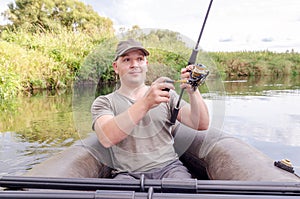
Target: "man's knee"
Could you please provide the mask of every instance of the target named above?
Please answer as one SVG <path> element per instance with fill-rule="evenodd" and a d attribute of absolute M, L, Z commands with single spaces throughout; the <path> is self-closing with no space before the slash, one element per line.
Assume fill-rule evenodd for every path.
<path fill-rule="evenodd" d="M 126 173 L 119 173 L 121 174 L 118 174 L 112 178 L 116 179 L 137 179 L 132 176 Z"/>
<path fill-rule="evenodd" d="M 174 164 L 170 165 L 169 169 L 166 172 L 163 176 L 163 178 L 176 178 L 183 179 L 192 178 L 192 177 L 188 170 L 180 161 L 176 161 Z"/>

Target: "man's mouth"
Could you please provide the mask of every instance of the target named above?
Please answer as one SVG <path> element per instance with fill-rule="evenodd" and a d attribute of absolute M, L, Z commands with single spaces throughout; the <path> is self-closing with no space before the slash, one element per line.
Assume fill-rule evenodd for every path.
<path fill-rule="evenodd" d="M 130 74 L 137 74 L 143 72 L 140 70 L 133 70 L 128 72 Z"/>

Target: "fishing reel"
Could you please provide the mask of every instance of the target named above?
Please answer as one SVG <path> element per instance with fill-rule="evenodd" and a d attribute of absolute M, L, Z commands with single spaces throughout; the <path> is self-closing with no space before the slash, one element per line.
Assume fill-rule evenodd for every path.
<path fill-rule="evenodd" d="M 198 86 L 202 85 L 205 81 L 206 77 L 209 75 L 209 71 L 206 66 L 205 66 L 202 64 L 196 64 L 192 70 L 190 70 L 190 77 L 187 82 L 187 83 L 191 85 L 195 92 Z"/>

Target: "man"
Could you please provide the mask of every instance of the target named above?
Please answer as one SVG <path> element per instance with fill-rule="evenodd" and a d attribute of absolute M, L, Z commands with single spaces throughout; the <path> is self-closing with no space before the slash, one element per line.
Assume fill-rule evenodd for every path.
<path fill-rule="evenodd" d="M 131 178 L 138 179 L 142 174 L 147 178 L 157 179 L 168 178 L 190 178 L 191 175 L 179 160 L 173 146 L 173 137 L 171 132 L 172 126 L 170 122 L 171 112 L 175 106 L 179 97 L 174 90 L 174 85 L 166 82 L 169 78 L 163 77 L 159 78 L 149 86 L 145 85 L 146 74 L 148 65 L 147 57 L 149 53 L 140 43 L 132 39 L 121 41 L 117 46 L 115 59 L 112 65 L 116 74 L 120 76 L 120 88 L 112 93 L 104 96 L 99 96 L 94 102 L 91 109 L 93 117 L 93 127 L 101 144 L 108 149 L 111 155 L 112 162 L 110 166 L 114 169 L 113 177 L 118 178 Z M 184 83 L 180 86 L 185 88 L 188 93 L 190 104 L 182 100 L 177 120 L 192 128 L 199 130 L 206 130 L 209 125 L 209 117 L 207 107 L 198 89 L 194 90 L 189 84 Z M 192 66 L 188 66 L 181 70 L 181 79 L 188 79 Z"/>

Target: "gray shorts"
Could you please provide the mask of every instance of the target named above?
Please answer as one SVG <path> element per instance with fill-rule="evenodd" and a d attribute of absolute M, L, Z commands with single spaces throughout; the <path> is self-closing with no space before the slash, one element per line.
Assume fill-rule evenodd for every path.
<path fill-rule="evenodd" d="M 187 169 L 182 163 L 180 160 L 176 160 L 174 161 L 168 165 L 162 168 L 153 169 L 149 171 L 145 172 L 133 172 L 119 173 L 114 176 L 112 176 L 116 179 L 140 179 L 142 174 L 144 174 L 146 180 L 147 179 L 155 179 L 172 178 L 187 179 L 191 178 L 191 174 L 189 173 Z"/>

